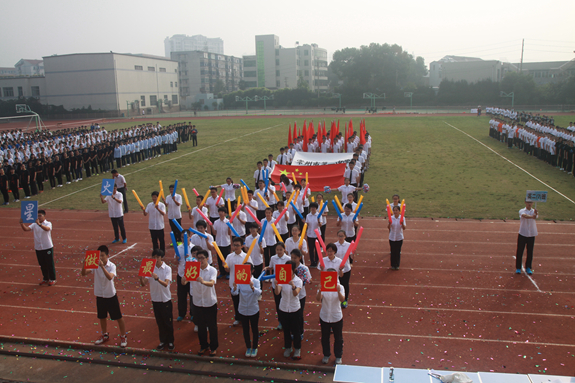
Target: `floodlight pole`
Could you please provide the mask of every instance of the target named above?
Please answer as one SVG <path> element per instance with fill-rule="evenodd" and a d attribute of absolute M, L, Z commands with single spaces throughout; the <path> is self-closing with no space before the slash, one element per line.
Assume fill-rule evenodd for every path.
<path fill-rule="evenodd" d="M 341 94 L 339 93 L 334 93 L 331 98 L 338 98 L 339 100 L 339 109 L 341 109 Z"/>
<path fill-rule="evenodd" d="M 127 106 L 127 115 L 128 119 L 130 117 L 129 112 L 129 102 L 130 101 L 126 100 Z"/>
<path fill-rule="evenodd" d="M 269 97 L 265 96 L 257 96 L 257 94 L 254 98 L 254 102 L 255 101 L 263 100 L 264 102 L 264 111 L 266 111 L 267 113 L 266 100 L 274 100 L 274 96 L 273 95 Z M 246 113 L 247 115 L 247 112 Z"/>
<path fill-rule="evenodd" d="M 235 99 L 236 102 L 241 101 L 245 101 L 246 103 L 246 114 L 248 114 L 248 102 L 252 101 L 256 101 L 257 96 L 252 99 L 253 98 L 247 97 L 242 97 L 236 96 Z"/>
<path fill-rule="evenodd" d="M 410 110 L 412 107 L 412 100 L 413 92 L 404 92 L 404 97 L 409 98 L 410 98 Z"/>
<path fill-rule="evenodd" d="M 512 99 L 512 107 L 514 107 L 514 92 L 506 93 L 502 91 L 500 93 L 500 97 L 511 97 Z"/>
<path fill-rule="evenodd" d="M 380 95 L 372 93 L 363 93 L 363 98 L 366 99 L 370 99 L 371 101 L 371 107 L 374 108 L 375 108 L 375 100 L 378 99 L 384 99 L 386 98 L 385 93 L 380 94 Z"/>

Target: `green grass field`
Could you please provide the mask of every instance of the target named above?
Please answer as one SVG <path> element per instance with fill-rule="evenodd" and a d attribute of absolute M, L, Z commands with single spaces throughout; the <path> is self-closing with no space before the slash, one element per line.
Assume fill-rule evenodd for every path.
<path fill-rule="evenodd" d="M 488 136 L 488 117 L 460 116 L 456 117 L 434 116 L 410 117 L 393 116 L 389 117 L 366 117 L 367 128 L 374 139 L 370 167 L 364 179 L 371 189 L 365 196 L 362 216 L 383 216 L 385 200 L 396 193 L 406 200 L 408 217 L 446 217 L 496 219 L 517 219 L 526 190 L 549 190 L 549 202 L 538 206 L 542 219 L 571 220 L 575 217 L 575 205 L 464 134 L 451 127 L 448 123 L 467 133 L 571 199 L 575 201 L 575 178 L 515 149 L 510 150 Z M 276 157 L 280 147 L 287 144 L 287 126 L 294 121 L 294 117 L 198 120 L 196 124 L 199 130 L 199 146 L 194 148 L 189 144 L 181 145 L 178 152 L 119 170 L 126 176 L 129 190 L 135 189 L 146 204 L 152 191 L 158 189 L 158 180 L 162 180 L 167 190 L 167 185 L 178 179 L 178 188 L 185 187 L 192 199 L 192 188 L 204 194 L 209 185 L 222 184 L 229 175 L 237 183 L 241 177 L 251 186 L 255 163 L 271 153 Z M 107 206 L 100 204 L 99 193 L 102 175 L 43 193 L 38 200 L 46 209 L 84 209 L 105 210 Z M 555 121 L 561 126 L 566 126 L 573 116 L 559 116 Z M 138 209 L 136 201 L 130 191 L 128 197 L 131 211 Z M 108 125 L 109 130 L 131 126 L 130 122 Z M 359 118 L 354 118 L 354 126 L 359 126 Z M 302 125 L 304 119 L 297 119 L 298 126 Z M 163 126 L 177 121 L 163 121 Z M 342 130 L 345 120 L 341 119 L 340 126 Z"/>

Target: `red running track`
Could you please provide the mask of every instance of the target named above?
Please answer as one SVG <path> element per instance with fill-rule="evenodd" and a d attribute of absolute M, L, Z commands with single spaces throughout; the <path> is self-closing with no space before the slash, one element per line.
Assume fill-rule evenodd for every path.
<path fill-rule="evenodd" d="M 514 254 L 519 222 L 454 220 L 408 219 L 400 271 L 389 271 L 389 249 L 385 222 L 377 218 L 366 218 L 361 221 L 365 229 L 352 272 L 349 306 L 344 312 L 344 364 L 520 373 L 544 373 L 558 375 L 575 375 L 575 336 L 574 329 L 575 303 L 574 224 L 539 222 L 535 250 L 535 275 L 531 278 L 514 275 Z M 142 257 L 150 254 L 151 246 L 146 218 L 142 214 L 130 213 L 125 217 L 128 245 L 111 245 L 112 227 L 105 211 L 68 211 L 49 210 L 47 218 L 53 223 L 58 282 L 54 287 L 39 287 L 40 271 L 34 255 L 32 234 L 21 231 L 18 224 L 19 210 L 3 209 L 3 218 L 0 222 L 0 336 L 53 340 L 88 345 L 98 336 L 99 326 L 96 318 L 92 279 L 80 277 L 79 273 L 85 250 L 108 244 L 118 271 L 116 286 L 129 333 L 129 348 L 152 349 L 159 343 L 147 286 L 139 287 L 137 272 Z M 242 358 L 245 351 L 241 327 L 232 327 L 233 311 L 226 280 L 217 283 L 220 356 Z M 274 329 L 277 323 L 273 298 L 268 284 L 264 284 L 265 291 L 261 303 L 259 360 L 287 362 L 283 355 L 283 333 Z M 322 357 L 319 327 L 319 307 L 312 298 L 318 286 L 316 282 L 308 290 L 305 314 L 306 321 L 301 363 L 319 365 Z M 175 324 L 176 352 L 195 353 L 200 346 L 191 323 L 184 321 Z M 335 240 L 335 222 L 329 217 L 327 239 Z M 112 344 L 119 344 L 116 328 L 111 325 Z M 176 314 L 175 285 L 172 285 L 175 318 Z M 169 249 L 166 260 L 173 262 L 173 251 Z M 315 280 L 319 278 L 318 270 L 311 270 Z"/>

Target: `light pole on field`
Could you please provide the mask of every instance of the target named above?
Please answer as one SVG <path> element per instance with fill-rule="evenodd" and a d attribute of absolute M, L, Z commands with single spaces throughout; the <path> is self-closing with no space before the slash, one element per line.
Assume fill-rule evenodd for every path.
<path fill-rule="evenodd" d="M 248 103 L 250 102 L 257 101 L 257 97 L 256 95 L 253 99 L 249 97 L 244 97 L 236 96 L 235 99 L 236 102 L 243 101 L 247 102 L 246 103 L 246 114 L 248 114 Z"/>
<path fill-rule="evenodd" d="M 514 107 L 514 92 L 506 93 L 502 91 L 500 93 L 500 97 L 511 97 L 512 99 L 512 107 Z"/>
<path fill-rule="evenodd" d="M 385 99 L 385 93 L 380 94 L 380 95 L 373 93 L 372 93 L 366 92 L 368 93 L 363 93 L 363 98 L 366 99 L 370 99 L 371 101 L 371 108 L 375 109 L 375 100 L 378 99 Z"/>
<path fill-rule="evenodd" d="M 264 111 L 267 111 L 266 102 L 268 100 L 274 100 L 274 96 L 273 95 L 268 97 L 269 96 L 257 96 L 257 94 L 254 98 L 254 102 L 255 101 L 263 100 L 264 102 Z"/>

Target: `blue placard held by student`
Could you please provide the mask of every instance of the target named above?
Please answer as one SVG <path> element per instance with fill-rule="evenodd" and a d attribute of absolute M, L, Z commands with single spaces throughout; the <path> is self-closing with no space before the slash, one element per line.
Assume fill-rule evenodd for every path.
<path fill-rule="evenodd" d="M 526 193 L 526 201 L 537 202 L 547 202 L 547 196 L 548 192 L 546 191 L 540 191 L 528 190 Z"/>
<path fill-rule="evenodd" d="M 101 195 L 104 196 L 111 196 L 113 192 L 114 182 L 114 180 L 112 179 L 103 179 L 102 182 L 101 191 Z"/>
<path fill-rule="evenodd" d="M 25 223 L 33 223 L 37 220 L 38 216 L 38 201 L 24 201 L 26 202 L 21 202 L 21 218 L 24 224 Z"/>

